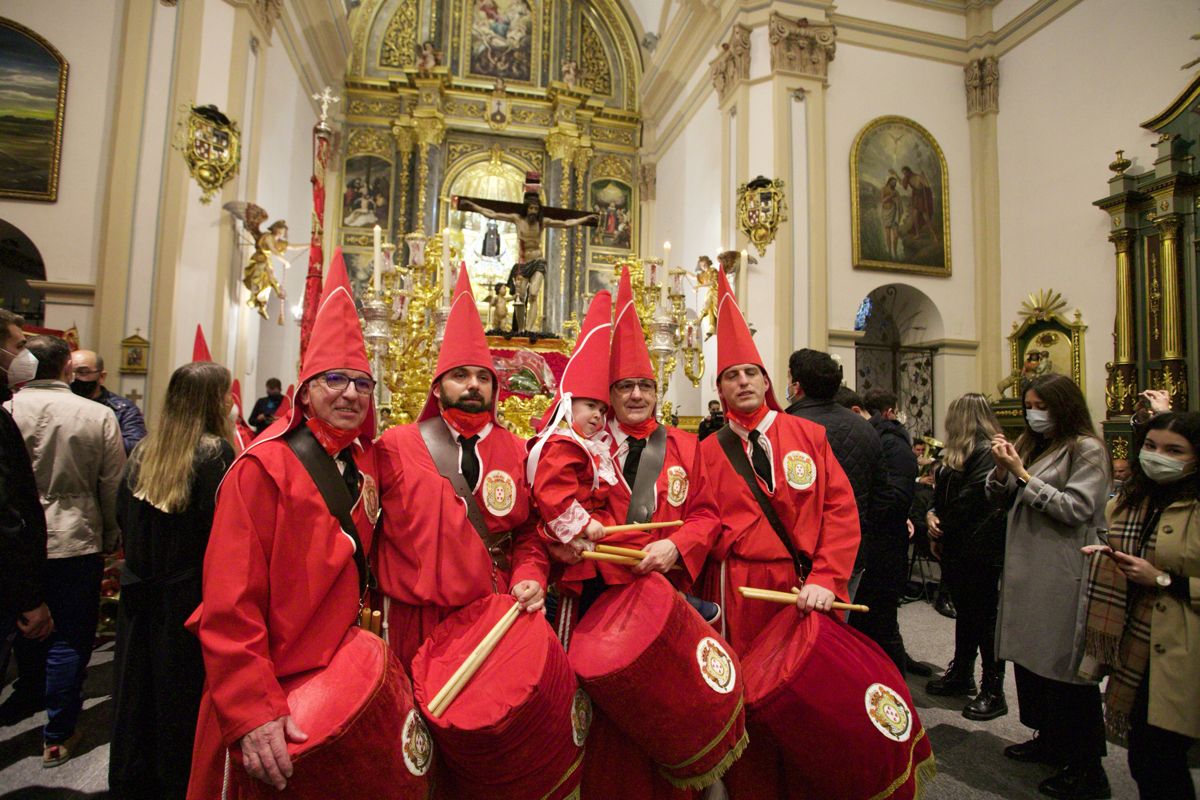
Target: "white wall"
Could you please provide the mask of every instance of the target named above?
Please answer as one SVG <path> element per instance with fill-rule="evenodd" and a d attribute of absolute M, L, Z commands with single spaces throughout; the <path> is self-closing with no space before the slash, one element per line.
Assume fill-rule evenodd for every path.
<path fill-rule="evenodd" d="M 110 100 L 117 77 L 118 57 L 115 46 L 121 27 L 120 4 L 111 2 L 73 2 L 69 0 L 0 0 L 0 14 L 35 31 L 61 52 L 69 66 L 58 197 L 55 203 L 0 199 L 0 217 L 22 230 L 39 250 L 46 266 L 47 280 L 74 283 L 95 283 L 104 191 L 108 165 L 113 106 Z M 46 325 L 63 329 L 77 323 L 82 336 L 87 337 L 92 325 L 91 309 L 83 306 L 48 306 Z"/>
<path fill-rule="evenodd" d="M 1196 56 L 1196 44 L 1188 39 L 1200 26 L 1200 13 L 1192 0 L 1158 0 L 1133 7 L 1122 0 L 1090 0 L 1075 7 L 1000 59 L 1001 90 L 998 123 L 1002 260 L 1001 319 L 1015 320 L 1023 297 L 1044 287 L 1062 292 L 1070 310 L 1079 307 L 1089 328 L 1085 340 L 1087 397 L 1094 417 L 1104 417 L 1104 363 L 1113 359 L 1112 333 L 1115 310 L 1114 248 L 1106 239 L 1111 226 L 1106 214 L 1090 204 L 1108 193 L 1108 165 L 1119 147 L 1134 161 L 1133 173 L 1152 168 L 1154 135 L 1138 127 L 1140 122 L 1163 110 L 1193 77 L 1178 68 Z"/>

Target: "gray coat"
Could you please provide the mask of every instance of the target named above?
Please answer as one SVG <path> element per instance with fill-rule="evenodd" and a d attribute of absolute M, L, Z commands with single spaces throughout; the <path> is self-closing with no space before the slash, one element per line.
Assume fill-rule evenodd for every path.
<path fill-rule="evenodd" d="M 1002 482 L 996 480 L 994 471 L 987 477 L 986 490 L 990 499 L 1015 499 L 1009 512 L 1000 603 L 996 629 L 998 657 L 1018 664 L 1043 677 L 1071 683 L 1083 683 L 1076 673 L 1082 655 L 1086 622 L 1086 599 L 1087 561 L 1079 548 L 1099 541 L 1097 531 L 1105 529 L 1105 504 L 1108 492 L 1108 471 L 1106 451 L 1101 441 L 1090 437 L 1077 439 L 1073 447 L 1058 447 L 1025 467 L 1032 478 L 1022 492 L 1011 474 Z"/>

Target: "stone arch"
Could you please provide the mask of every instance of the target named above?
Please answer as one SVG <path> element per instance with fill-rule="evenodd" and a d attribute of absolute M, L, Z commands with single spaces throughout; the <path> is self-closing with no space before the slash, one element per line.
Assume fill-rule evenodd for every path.
<path fill-rule="evenodd" d="M 36 245 L 22 230 L 0 218 L 0 306 L 22 315 L 30 324 L 41 325 L 44 319 L 44 293 L 30 285 L 28 281 L 44 281 L 46 277 L 44 261 Z"/>

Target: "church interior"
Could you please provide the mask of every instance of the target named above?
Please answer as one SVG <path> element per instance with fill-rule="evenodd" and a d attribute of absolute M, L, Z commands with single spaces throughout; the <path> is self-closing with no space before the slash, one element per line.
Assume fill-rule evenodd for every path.
<path fill-rule="evenodd" d="M 191 360 L 198 326 L 215 360 L 231 369 L 249 406 L 270 377 L 292 384 L 328 263 L 339 251 L 349 272 L 376 376 L 382 428 L 416 419 L 427 396 L 458 267 L 465 264 L 501 379 L 500 408 L 505 426 L 525 436 L 550 402 L 590 299 L 629 267 L 667 418 L 694 432 L 716 394 L 716 270 L 728 277 L 782 401 L 789 354 L 803 346 L 835 354 L 849 388 L 894 390 L 913 438 L 944 439 L 948 403 L 966 392 L 986 393 L 1001 421 L 1021 426 L 1020 380 L 1049 371 L 1078 383 L 1114 457 L 1129 456 L 1129 418 L 1143 389 L 1163 389 L 1176 409 L 1200 408 L 1200 51 L 1200 14 L 1193 0 L 341 0 L 0 0 L 0 306 L 100 354 L 108 365 L 107 388 L 137 403 L 152 427 L 173 369 Z"/>

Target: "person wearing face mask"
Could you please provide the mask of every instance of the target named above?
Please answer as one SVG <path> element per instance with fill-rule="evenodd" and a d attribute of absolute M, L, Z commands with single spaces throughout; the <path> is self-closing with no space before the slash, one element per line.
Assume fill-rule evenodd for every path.
<path fill-rule="evenodd" d="M 103 404 L 112 409 L 118 421 L 126 454 L 131 453 L 134 447 L 147 434 L 143 414 L 133 402 L 108 390 L 104 383 L 107 375 L 102 357 L 94 351 L 81 349 L 73 352 L 71 357 L 72 371 L 71 389 L 76 394 Z"/>
<path fill-rule="evenodd" d="M 1106 752 L 1103 713 L 1098 685 L 1077 673 L 1083 656 L 1083 632 L 1087 563 L 1079 548 L 1097 541 L 1098 532 L 1105 528 L 1104 510 L 1109 484 L 1109 458 L 1104 444 L 1096 434 L 1086 402 L 1078 386 L 1067 376 L 1051 373 L 1032 379 L 1024 392 L 1026 428 L 1014 444 L 998 433 L 992 439 L 992 455 L 996 462 L 984 485 L 989 499 L 1010 503 L 997 626 L 997 658 L 1014 662 L 1020 721 L 1035 732 L 1034 739 L 1007 747 L 1004 755 L 1014 760 L 1059 766 L 1059 773 L 1042 781 L 1038 791 L 1051 797 L 1078 800 L 1110 797 L 1111 791 L 1101 761 Z"/>
<path fill-rule="evenodd" d="M 195 727 L 205 675 L 199 640 L 184 628 L 184 622 L 201 601 L 201 570 L 214 514 L 217 488 L 235 456 L 227 410 L 232 401 L 230 372 L 224 367 L 205 360 L 180 366 L 170 378 L 161 416 L 154 432 L 143 440 L 128 460 L 118 493 L 118 519 L 123 533 L 124 553 L 114 664 L 114 720 L 109 765 L 109 786 L 115 796 L 183 800 L 188 783 Z"/>
<path fill-rule="evenodd" d="M 52 630 L 53 622 L 46 602 L 42 576 L 46 558 L 47 527 L 29 454 L 20 430 L 6 407 L 0 403 L 0 551 L 5 555 L 0 561 L 0 665 L 7 664 L 14 630 L 32 640 L 44 639 Z M 36 375 L 37 360 L 25 347 L 22 317 L 0 308 L 0 367 L 8 380 L 0 381 L 0 402 L 6 404 L 13 398 L 9 385 L 22 385 Z M 0 707 L 0 725 L 10 725 L 43 707 L 40 691 L 33 693 L 27 680 Z"/>
<path fill-rule="evenodd" d="M 1160 413 L 1146 423 L 1143 443 L 1121 492 L 1108 504 L 1108 533 L 1105 545 L 1088 545 L 1081 549 L 1091 558 L 1085 658 L 1080 674 L 1092 680 L 1108 675 L 1105 696 L 1108 735 L 1128 745 L 1128 764 L 1142 800 L 1192 800 L 1197 796 L 1188 767 L 1188 750 L 1200 735 L 1200 668 L 1195 644 L 1200 638 L 1200 502 L 1200 472 L 1196 469 L 1200 448 L 1200 412 Z"/>

